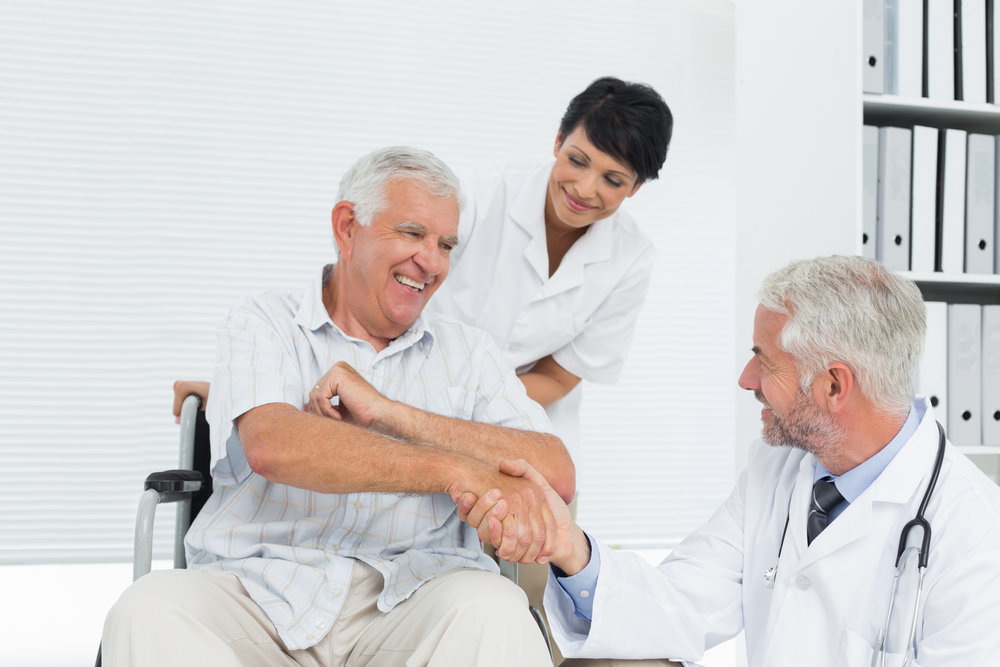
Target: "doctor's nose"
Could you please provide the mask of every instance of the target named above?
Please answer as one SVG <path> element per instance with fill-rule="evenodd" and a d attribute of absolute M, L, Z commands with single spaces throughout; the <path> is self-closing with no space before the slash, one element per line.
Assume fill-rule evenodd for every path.
<path fill-rule="evenodd" d="M 759 372 L 759 361 L 755 355 L 748 362 L 742 372 L 738 380 L 738 386 L 743 389 L 750 391 L 754 391 L 760 389 Z"/>

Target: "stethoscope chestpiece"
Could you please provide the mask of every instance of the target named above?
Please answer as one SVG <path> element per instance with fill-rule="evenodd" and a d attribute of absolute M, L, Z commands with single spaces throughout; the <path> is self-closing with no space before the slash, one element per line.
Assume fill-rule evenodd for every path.
<path fill-rule="evenodd" d="M 764 575 L 764 584 L 767 589 L 773 589 L 775 581 L 776 571 L 776 566 L 774 566 L 765 571 Z"/>

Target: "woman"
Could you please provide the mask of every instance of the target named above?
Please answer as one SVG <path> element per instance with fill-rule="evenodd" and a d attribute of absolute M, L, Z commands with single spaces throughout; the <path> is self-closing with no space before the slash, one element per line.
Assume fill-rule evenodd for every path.
<path fill-rule="evenodd" d="M 619 205 L 637 192 L 645 181 L 655 179 L 665 159 L 672 131 L 672 115 L 661 97 L 650 87 L 607 77 L 596 80 L 572 100 L 560 124 L 553 151 L 555 164 L 486 163 L 477 165 L 461 177 L 467 204 L 461 215 L 458 246 L 452 253 L 449 275 L 427 307 L 488 331 L 522 381 L 530 397 L 542 404 L 574 460 L 579 461 L 580 379 L 607 385 L 616 382 L 624 365 L 636 321 L 650 281 L 655 253 L 651 243 Z"/>

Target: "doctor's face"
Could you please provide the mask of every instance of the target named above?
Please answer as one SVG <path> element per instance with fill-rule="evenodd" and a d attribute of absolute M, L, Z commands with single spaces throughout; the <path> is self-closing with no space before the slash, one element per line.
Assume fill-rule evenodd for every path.
<path fill-rule="evenodd" d="M 582 124 L 566 137 L 558 135 L 554 150 L 556 161 L 550 175 L 546 204 L 546 223 L 564 230 L 584 228 L 615 213 L 625 198 L 630 197 L 636 193 L 641 185 L 632 169 L 596 148 L 589 140 Z"/>
<path fill-rule="evenodd" d="M 842 430 L 831 417 L 818 406 L 811 393 L 802 391 L 799 381 L 800 374 L 793 356 L 779 347 L 780 335 L 788 317 L 759 305 L 755 314 L 752 356 L 739 379 L 740 387 L 754 392 L 755 398 L 762 403 L 761 419 L 763 424 L 762 439 L 770 445 L 796 447 L 821 457 L 834 450 L 842 435 Z"/>

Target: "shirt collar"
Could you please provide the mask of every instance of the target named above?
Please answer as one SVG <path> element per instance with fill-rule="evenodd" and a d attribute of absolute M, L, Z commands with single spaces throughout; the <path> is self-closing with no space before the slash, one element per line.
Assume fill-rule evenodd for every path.
<path fill-rule="evenodd" d="M 834 476 L 817 460 L 814 478 L 814 482 L 826 476 L 833 477 L 838 490 L 848 503 L 852 503 L 877 479 L 906 443 L 915 433 L 924 415 L 924 405 L 919 402 L 914 402 L 903 425 L 895 437 L 876 454 L 851 470 L 838 477 Z"/>
<path fill-rule="evenodd" d="M 551 161 L 542 165 L 530 174 L 510 210 L 511 217 L 530 234 L 537 252 L 528 251 L 537 264 L 536 268 L 544 280 L 548 278 L 546 234 L 544 215 L 550 175 L 555 162 Z M 592 224 L 584 235 L 576 241 L 570 250 L 575 256 L 575 260 L 580 266 L 592 263 L 609 260 L 611 256 L 613 232 L 620 209 L 613 214 Z"/>
<path fill-rule="evenodd" d="M 323 289 L 334 266 L 330 264 L 323 268 L 318 279 L 310 280 L 304 291 L 302 301 L 294 318 L 295 323 L 306 330 L 315 331 L 327 324 L 340 335 L 349 340 L 359 340 L 347 335 L 332 321 L 323 302 Z M 420 342 L 423 351 L 429 354 L 434 338 L 433 333 L 428 326 L 428 321 L 422 312 L 408 330 L 394 340 L 383 351 L 380 356 L 386 356 Z"/>

